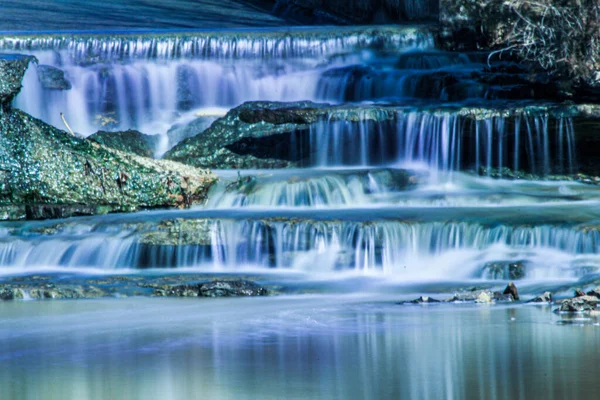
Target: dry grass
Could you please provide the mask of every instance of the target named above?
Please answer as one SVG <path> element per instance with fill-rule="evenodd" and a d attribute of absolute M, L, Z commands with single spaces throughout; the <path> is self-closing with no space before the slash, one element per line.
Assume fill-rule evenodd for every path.
<path fill-rule="evenodd" d="M 485 4 L 480 10 L 484 21 L 489 20 L 488 29 L 498 29 L 497 24 L 492 23 L 491 19 L 502 15 L 504 19 L 504 28 L 491 34 L 493 38 L 492 43 L 501 52 L 509 51 L 517 54 L 524 60 L 535 63 L 540 67 L 559 76 L 580 81 L 579 83 L 591 85 L 600 85 L 600 0 L 490 0 L 481 2 Z"/>

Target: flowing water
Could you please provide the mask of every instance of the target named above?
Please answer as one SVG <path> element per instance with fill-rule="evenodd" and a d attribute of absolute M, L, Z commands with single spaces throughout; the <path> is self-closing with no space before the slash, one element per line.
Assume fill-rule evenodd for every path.
<path fill-rule="evenodd" d="M 480 285 L 501 288 L 514 279 L 527 298 L 543 290 L 559 290 L 595 281 L 600 273 L 600 187 L 571 180 L 579 170 L 580 131 L 571 114 L 558 111 L 550 104 L 521 96 L 521 88 L 472 78 L 489 73 L 485 54 L 451 53 L 436 49 L 434 35 L 428 26 L 288 27 L 213 29 L 214 25 L 168 25 L 180 31 L 123 30 L 111 31 L 92 25 L 97 32 L 6 33 L 0 37 L 0 51 L 34 54 L 41 64 L 60 68 L 72 87 L 68 91 L 45 88 L 38 67 L 30 67 L 14 105 L 62 129 L 61 112 L 74 130 L 85 136 L 100 130 L 136 129 L 163 137 L 159 155 L 186 136 L 177 130 L 199 117 L 203 129 L 234 106 L 253 100 L 325 102 L 339 106 L 328 119 L 312 124 L 306 135 L 309 156 L 304 168 L 266 170 L 216 171 L 221 180 L 211 190 L 207 204 L 188 210 L 156 211 L 49 221 L 4 223 L 0 225 L 0 278 L 128 275 L 142 279 L 146 276 L 197 273 L 220 275 L 253 274 L 262 281 L 328 295 L 231 300 L 179 301 L 152 299 L 0 303 L 1 398 L 142 398 L 151 397 L 288 398 L 571 398 L 595 393 L 597 320 L 562 320 L 543 307 L 412 307 L 393 304 L 398 300 Z M 515 171 L 550 180 L 507 180 Z"/>

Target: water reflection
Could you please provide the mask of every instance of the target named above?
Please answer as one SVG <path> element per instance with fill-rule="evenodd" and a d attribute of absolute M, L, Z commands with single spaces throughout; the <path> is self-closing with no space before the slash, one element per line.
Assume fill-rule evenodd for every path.
<path fill-rule="evenodd" d="M 600 359 L 597 325 L 559 325 L 560 317 L 552 313 L 550 307 L 411 307 L 371 301 L 310 297 L 247 300 L 185 301 L 125 300 L 0 304 L 0 334 L 1 342 L 0 397 L 14 399 L 44 398 L 48 399 L 237 398 L 318 398 L 371 399 L 375 398 L 454 399 L 476 398 L 495 399 L 545 398 L 552 399 L 571 398 L 593 394 L 600 386 L 595 376 L 595 367 Z"/>

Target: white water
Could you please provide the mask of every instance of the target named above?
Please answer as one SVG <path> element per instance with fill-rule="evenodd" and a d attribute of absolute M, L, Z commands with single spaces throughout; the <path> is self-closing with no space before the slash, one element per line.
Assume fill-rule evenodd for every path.
<path fill-rule="evenodd" d="M 40 234 L 33 224 L 7 228 L 0 237 L 0 267 L 6 273 L 51 269 L 78 271 L 130 271 L 137 268 L 173 268 L 203 271 L 292 271 L 320 277 L 343 273 L 377 275 L 396 280 L 478 280 L 491 278 L 486 264 L 524 263 L 527 280 L 572 279 L 598 271 L 600 235 L 585 211 L 597 208 L 599 195 L 596 188 L 567 182 L 510 182 L 464 176 L 459 170 L 507 167 L 539 174 L 574 172 L 577 165 L 572 121 L 538 108 L 521 112 L 505 108 L 473 110 L 446 105 L 408 108 L 402 105 L 357 106 L 351 122 L 338 121 L 339 115 L 310 126 L 311 163 L 320 168 L 297 171 L 263 171 L 244 184 L 229 175 L 212 190 L 209 203 L 200 212 L 208 216 L 184 216 L 168 226 L 158 222 L 171 219 L 169 211 L 145 224 L 118 222 L 106 217 L 69 223 L 52 233 Z M 34 67 L 28 73 L 17 106 L 60 127 L 62 111 L 74 130 L 88 135 L 101 127 L 114 130 L 136 127 L 147 133 L 164 134 L 171 125 L 218 108 L 221 112 L 246 100 L 335 100 L 396 97 L 443 97 L 432 77 L 432 91 L 423 95 L 421 80 L 444 69 L 446 61 L 455 69 L 472 69 L 472 58 L 432 51 L 432 36 L 417 29 L 386 28 L 380 33 L 370 28 L 333 30 L 239 32 L 232 34 L 147 35 L 23 37 L 1 39 L 0 49 L 35 53 L 41 63 L 62 67 L 74 89 L 61 92 L 42 89 Z M 577 210 L 582 214 L 568 224 L 557 221 L 561 214 Z M 379 74 L 352 74 L 355 65 L 370 67 Z M 418 167 L 419 171 L 399 174 L 398 167 Z"/>
<path fill-rule="evenodd" d="M 80 134 L 88 135 L 100 129 L 123 130 L 134 128 L 149 134 L 165 133 L 181 114 L 190 110 L 212 107 L 230 108 L 251 100 L 295 101 L 320 99 L 318 87 L 321 75 L 330 68 L 364 62 L 373 57 L 371 50 L 400 52 L 433 47 L 433 37 L 425 28 L 354 28 L 246 31 L 231 33 L 192 32 L 179 35 L 117 35 L 113 36 L 75 35 L 40 37 L 21 36 L 0 38 L 0 50 L 17 51 L 33 54 L 44 64 L 55 66 L 63 70 L 74 88 L 66 91 L 44 89 L 40 83 L 35 68 L 31 68 L 24 80 L 24 89 L 15 102 L 17 107 L 56 126 L 63 127 L 60 113 L 64 113 L 71 127 Z"/>
<path fill-rule="evenodd" d="M 320 122 L 311 126 L 311 149 L 314 149 L 313 164 L 321 166 L 358 165 L 412 164 L 416 163 L 426 165 L 434 170 L 447 172 L 469 167 L 478 171 L 480 167 L 495 168 L 507 167 L 539 174 L 556 173 L 573 173 L 576 163 L 574 132 L 570 118 L 540 115 L 493 116 L 481 118 L 475 114 L 433 110 L 429 111 L 401 111 L 378 118 L 376 123 L 368 112 L 361 116 L 358 123 L 332 120 Z"/>
<path fill-rule="evenodd" d="M 349 221 L 249 220 L 210 219 L 187 222 L 177 219 L 169 232 L 169 243 L 176 243 L 179 235 L 180 246 L 146 244 L 156 228 L 152 224 L 133 230 L 117 225 L 91 225 L 89 233 L 75 233 L 67 226 L 66 231 L 48 235 L 30 234 L 4 237 L 0 245 L 0 267 L 24 271 L 33 268 L 64 267 L 76 270 L 87 268 L 110 270 L 143 267 L 192 267 L 204 271 L 241 271 L 258 268 L 272 268 L 324 275 L 337 271 L 383 274 L 400 280 L 419 280 L 442 279 L 452 276 L 457 279 L 474 279 L 487 277 L 484 265 L 494 262 L 525 262 L 527 279 L 572 278 L 596 271 L 599 266 L 600 231 L 583 225 L 568 227 L 549 225 L 528 226 L 488 225 L 452 222 L 414 223 L 394 221 L 353 222 Z M 189 243 L 189 235 L 196 235 L 196 244 Z M 185 225 L 190 223 L 197 223 L 191 228 Z"/>

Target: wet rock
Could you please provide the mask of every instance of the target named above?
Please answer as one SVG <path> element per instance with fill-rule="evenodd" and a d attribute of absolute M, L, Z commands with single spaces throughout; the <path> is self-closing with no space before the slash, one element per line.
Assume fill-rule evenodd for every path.
<path fill-rule="evenodd" d="M 100 131 L 88 137 L 88 139 L 107 147 L 125 152 L 132 153 L 140 156 L 152 158 L 157 147 L 160 137 L 157 135 L 146 135 L 134 130 L 127 130 L 129 131 L 115 132 Z"/>
<path fill-rule="evenodd" d="M 0 287 L 0 300 L 6 301 L 7 300 L 23 299 L 24 298 L 24 294 L 22 289 L 18 288 L 6 287 Z"/>
<path fill-rule="evenodd" d="M 555 310 L 555 312 L 576 313 L 589 312 L 595 310 L 596 306 L 597 298 L 595 302 L 590 302 L 584 296 L 575 298 L 563 300 L 559 308 Z"/>
<path fill-rule="evenodd" d="M 179 285 L 167 288 L 158 289 L 154 292 L 156 296 L 175 297 L 230 297 L 253 296 L 264 296 L 268 295 L 268 291 L 264 288 L 250 281 L 241 280 L 229 281 L 218 280 L 211 282 L 193 285 Z"/>
<path fill-rule="evenodd" d="M 583 290 L 579 289 L 575 289 L 574 294 L 575 297 L 582 297 L 586 296 L 586 294 Z"/>
<path fill-rule="evenodd" d="M 450 298 L 444 301 L 457 303 L 466 302 L 483 303 L 506 302 L 511 302 L 515 300 L 511 294 L 505 294 L 498 292 L 487 290 L 473 290 L 471 291 L 457 292 Z"/>
<path fill-rule="evenodd" d="M 206 219 L 175 219 L 173 220 L 165 220 L 154 224 L 150 227 L 138 227 L 138 230 L 147 229 L 140 234 L 138 243 L 149 246 L 210 246 L 212 242 L 211 239 L 211 221 Z"/>
<path fill-rule="evenodd" d="M 420 297 L 414 300 L 408 302 L 406 303 L 415 304 L 427 304 L 440 303 L 440 301 L 435 299 L 428 296 L 420 296 Z"/>
<path fill-rule="evenodd" d="M 308 124 L 283 123 L 288 117 L 283 116 L 284 112 L 274 112 L 276 116 L 270 111 L 280 109 L 317 109 L 316 105 L 310 102 L 292 103 L 250 102 L 232 110 L 225 116 L 215 121 L 208 129 L 197 135 L 182 141 L 164 155 L 165 159 L 182 162 L 196 167 L 205 166 L 222 169 L 282 168 L 298 166 L 300 160 L 309 156 L 305 148 L 308 143 Z M 296 117 L 289 117 L 288 122 Z M 271 123 L 265 120 L 281 123 Z M 293 113 L 300 114 L 300 110 Z"/>
<path fill-rule="evenodd" d="M 52 66 L 46 65 L 38 65 L 37 68 L 38 78 L 43 88 L 51 90 L 70 90 L 72 86 L 69 80 L 65 76 L 65 72 L 58 68 Z"/>
<path fill-rule="evenodd" d="M 30 62 L 36 61 L 35 57 L 24 55 L 10 54 L 0 54 L 0 114 L 3 110 L 7 110 L 15 96 L 20 92 L 22 86 L 21 82 Z"/>
<path fill-rule="evenodd" d="M 511 282 L 511 283 L 508 284 L 503 293 L 505 295 L 510 295 L 515 300 L 519 300 L 519 297 L 517 288 L 515 284 Z"/>
<path fill-rule="evenodd" d="M 112 149 L 91 141 L 79 138 L 57 129 L 19 110 L 10 109 L 8 104 L 20 89 L 20 81 L 32 57 L 20 56 L 1 56 L 0 61 L 0 101 L 2 105 L 0 116 L 0 208 L 10 211 L 13 206 L 25 207 L 25 218 L 50 218 L 71 215 L 120 211 L 131 211 L 147 208 L 185 207 L 206 201 L 208 189 L 217 179 L 211 172 L 168 161 L 157 161 Z M 8 219 L 16 214 L 2 212 L 2 218 Z"/>
<path fill-rule="evenodd" d="M 251 108 L 242 110 L 239 116 L 240 120 L 249 124 L 256 124 L 262 122 L 275 125 L 292 124 L 309 124 L 318 121 L 317 112 L 320 111 L 316 108 L 304 107 L 284 107 L 282 108 L 265 108 L 253 109 Z"/>
<path fill-rule="evenodd" d="M 18 110 L 0 115 L 0 143 L 7 171 L 0 193 L 0 206 L 24 206 L 26 210 L 25 217 L 31 219 L 62 217 L 70 215 L 100 214 L 115 211 L 132 211 L 145 208 L 185 207 L 192 204 L 204 202 L 209 188 L 217 179 L 210 172 L 167 161 L 157 161 L 108 148 L 88 140 L 76 138 Z"/>
<path fill-rule="evenodd" d="M 552 303 L 553 298 L 551 292 L 546 291 L 541 295 L 534 298 L 528 301 L 530 303 Z"/>
<path fill-rule="evenodd" d="M 16 284 L 4 284 L 0 286 L 0 300 L 4 301 L 30 299 L 34 300 L 55 299 L 89 299 L 107 296 L 107 293 L 97 287 L 86 285 L 56 284 L 47 282 L 47 279 L 43 279 L 44 282 Z M 36 276 L 31 279 L 36 280 Z"/>
<path fill-rule="evenodd" d="M 592 296 L 598 298 L 600 298 L 600 286 L 598 286 L 589 291 L 587 293 L 588 296 Z"/>

